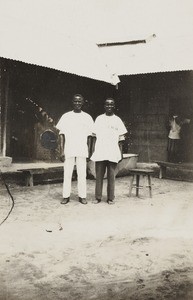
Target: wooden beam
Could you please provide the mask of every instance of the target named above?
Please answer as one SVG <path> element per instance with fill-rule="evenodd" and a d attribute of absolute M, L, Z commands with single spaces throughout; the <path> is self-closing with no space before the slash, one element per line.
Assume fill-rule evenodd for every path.
<path fill-rule="evenodd" d="M 157 36 L 154 34 L 150 35 L 148 38 L 144 39 L 134 40 L 119 42 L 113 42 L 101 43 L 97 44 L 99 48 L 100 47 L 106 47 L 117 46 L 130 45 L 141 44 L 146 43 L 150 41 Z"/>
<path fill-rule="evenodd" d="M 121 42 L 117 42 L 103 43 L 97 44 L 99 48 L 100 47 L 108 47 L 115 46 L 130 45 L 143 43 L 147 43 L 146 42 L 145 38 L 144 40 L 136 40 Z"/>
<path fill-rule="evenodd" d="M 4 111 L 4 115 L 2 119 L 3 119 L 4 126 L 3 127 L 3 132 L 2 137 L 3 135 L 2 142 L 2 152 L 3 156 L 6 156 L 6 152 L 7 138 L 7 123 L 8 119 L 7 121 L 8 113 L 8 105 L 9 89 L 9 75 L 7 71 L 6 81 L 5 92 Z"/>

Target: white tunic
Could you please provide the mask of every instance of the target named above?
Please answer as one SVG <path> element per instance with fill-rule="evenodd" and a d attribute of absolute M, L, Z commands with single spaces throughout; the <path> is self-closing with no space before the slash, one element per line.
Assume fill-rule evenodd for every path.
<path fill-rule="evenodd" d="M 170 126 L 171 128 L 169 132 L 169 136 L 167 136 L 171 139 L 180 139 L 180 136 L 181 126 L 177 124 L 175 118 L 174 119 L 170 121 Z"/>
<path fill-rule="evenodd" d="M 62 115 L 61 119 L 59 121 L 56 126 L 56 127 L 60 132 L 58 133 L 66 135 L 65 136 L 65 142 L 64 153 L 66 158 L 71 157 L 88 157 L 88 153 L 87 138 L 90 135 L 92 135 L 93 125 L 93 121 L 92 117 L 88 114 L 82 111 L 79 113 L 75 113 L 73 110 Z"/>
<path fill-rule="evenodd" d="M 121 158 L 121 154 L 120 149 L 118 144 L 120 137 L 120 136 L 124 135 L 127 131 L 127 130 L 124 124 L 121 119 L 117 116 L 116 115 L 108 116 L 105 114 L 101 114 L 103 115 L 98 116 L 94 124 L 94 127 L 93 132 L 96 136 L 96 141 L 95 150 L 91 158 L 94 161 L 99 161 L 108 160 L 114 162 L 118 162 Z"/>

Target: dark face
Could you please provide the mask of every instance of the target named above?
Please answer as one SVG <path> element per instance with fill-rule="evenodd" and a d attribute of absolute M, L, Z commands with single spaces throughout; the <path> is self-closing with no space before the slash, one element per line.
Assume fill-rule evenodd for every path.
<path fill-rule="evenodd" d="M 115 103 L 113 99 L 107 99 L 105 102 L 104 108 L 105 108 L 106 115 L 113 115 L 115 107 Z"/>
<path fill-rule="evenodd" d="M 81 112 L 81 109 L 83 105 L 83 98 L 79 96 L 75 96 L 72 101 L 73 107 L 74 112 Z"/>

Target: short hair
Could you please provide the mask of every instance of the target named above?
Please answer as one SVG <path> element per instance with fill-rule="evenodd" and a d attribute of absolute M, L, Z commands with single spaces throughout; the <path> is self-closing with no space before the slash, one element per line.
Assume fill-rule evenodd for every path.
<path fill-rule="evenodd" d="M 81 98 L 82 100 L 83 101 L 84 101 L 84 97 L 80 94 L 76 94 L 73 96 L 73 100 L 76 98 Z"/>
<path fill-rule="evenodd" d="M 113 101 L 115 105 L 115 100 L 111 97 L 110 97 L 106 99 L 105 102 L 109 100 Z"/>

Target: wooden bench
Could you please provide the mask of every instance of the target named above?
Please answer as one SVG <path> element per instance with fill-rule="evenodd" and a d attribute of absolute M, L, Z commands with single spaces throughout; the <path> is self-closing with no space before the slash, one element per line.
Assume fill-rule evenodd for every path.
<path fill-rule="evenodd" d="M 159 166 L 160 167 L 159 176 L 160 179 L 164 178 L 166 175 L 166 169 L 169 168 L 173 168 L 179 170 L 189 171 L 193 171 L 193 164 L 187 163 L 176 163 L 161 161 L 155 161 Z"/>
<path fill-rule="evenodd" d="M 23 169 L 19 169 L 18 171 L 23 173 L 23 174 L 25 178 L 25 185 L 28 186 L 33 187 L 34 183 L 34 175 L 56 173 L 62 172 L 61 180 L 63 177 L 63 167 L 51 167 L 49 168 L 39 168 Z"/>

